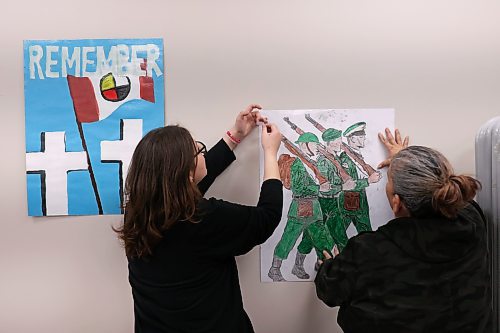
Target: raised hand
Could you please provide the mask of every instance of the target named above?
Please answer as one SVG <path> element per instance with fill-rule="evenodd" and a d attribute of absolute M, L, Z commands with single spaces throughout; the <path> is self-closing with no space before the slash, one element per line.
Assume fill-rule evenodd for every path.
<path fill-rule="evenodd" d="M 276 155 L 279 148 L 281 144 L 281 134 L 278 128 L 275 124 L 266 124 L 262 126 L 262 131 L 261 140 L 262 146 L 265 152 L 269 152 L 272 154 Z"/>
<path fill-rule="evenodd" d="M 383 133 L 379 133 L 378 136 L 381 142 L 383 143 L 387 150 L 389 155 L 387 159 L 381 162 L 378 166 L 378 168 L 382 168 L 390 165 L 390 162 L 393 156 L 397 154 L 401 150 L 409 146 L 409 136 L 406 136 L 403 141 L 400 133 L 398 129 L 396 129 L 394 135 L 391 133 L 390 129 L 386 128 L 385 131 L 385 137 Z"/>
<path fill-rule="evenodd" d="M 261 105 L 256 104 L 252 104 L 247 106 L 243 111 L 239 113 L 235 121 L 234 125 L 229 131 L 231 135 L 237 140 L 242 140 L 256 127 L 257 123 L 262 123 L 267 124 L 267 119 L 261 116 L 258 110 L 262 109 Z"/>

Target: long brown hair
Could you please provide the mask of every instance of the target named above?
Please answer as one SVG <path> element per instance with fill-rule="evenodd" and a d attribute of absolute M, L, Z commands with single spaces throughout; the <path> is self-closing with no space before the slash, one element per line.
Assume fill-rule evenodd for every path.
<path fill-rule="evenodd" d="M 420 146 L 411 146 L 402 150 L 394 156 L 391 162 L 389 173 L 394 185 L 394 192 L 399 195 L 412 216 L 419 216 L 434 212 L 449 218 L 457 217 L 458 212 L 470 202 L 481 188 L 480 182 L 472 177 L 465 175 L 456 175 L 449 161 L 439 152 L 431 148 Z"/>
<path fill-rule="evenodd" d="M 178 126 L 165 126 L 151 131 L 143 137 L 135 149 L 128 172 L 125 185 L 125 213 L 123 226 L 115 230 L 123 244 L 128 258 L 138 258 L 152 255 L 155 247 L 161 240 L 165 231 L 172 227 L 178 220 L 195 221 L 196 205 L 202 194 L 190 178 L 190 173 L 196 169 L 195 143 L 189 132 L 185 128 Z"/>

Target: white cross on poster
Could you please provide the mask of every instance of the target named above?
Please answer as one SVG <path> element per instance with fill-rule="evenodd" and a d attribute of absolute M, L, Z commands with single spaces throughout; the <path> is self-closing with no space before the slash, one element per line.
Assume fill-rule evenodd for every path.
<path fill-rule="evenodd" d="M 66 215 L 68 203 L 67 190 L 67 176 L 70 171 L 81 170 L 87 170 L 88 166 L 85 152 L 66 152 L 65 136 L 65 132 L 44 132 L 41 136 L 42 147 L 40 152 L 26 153 L 26 169 L 29 174 L 38 174 L 41 176 L 42 190 L 42 195 L 45 203 L 43 209 L 46 215 Z"/>
<path fill-rule="evenodd" d="M 119 163 L 120 193 L 122 200 L 124 199 L 125 177 L 131 161 L 134 150 L 137 145 L 142 138 L 142 120 L 138 119 L 123 119 L 120 124 L 120 140 L 108 141 L 101 141 L 101 158 L 102 162 L 113 163 Z M 121 205 L 123 208 L 123 200 Z"/>

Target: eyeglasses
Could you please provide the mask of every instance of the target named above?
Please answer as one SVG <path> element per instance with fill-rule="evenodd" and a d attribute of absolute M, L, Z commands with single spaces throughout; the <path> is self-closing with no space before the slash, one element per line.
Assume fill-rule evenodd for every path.
<path fill-rule="evenodd" d="M 199 141 L 195 141 L 198 147 L 198 148 L 194 156 L 195 157 L 199 155 L 201 153 L 204 157 L 207 152 L 207 148 L 206 148 L 205 144 Z"/>

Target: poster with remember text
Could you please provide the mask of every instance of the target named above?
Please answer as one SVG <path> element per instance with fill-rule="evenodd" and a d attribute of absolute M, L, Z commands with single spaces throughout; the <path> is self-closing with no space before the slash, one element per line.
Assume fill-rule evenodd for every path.
<path fill-rule="evenodd" d="M 142 137 L 151 130 L 164 125 L 164 76 L 163 39 L 84 39 L 80 40 L 24 40 L 24 67 L 27 194 L 29 216 L 85 215 L 123 214 L 124 183 L 134 149 Z"/>

